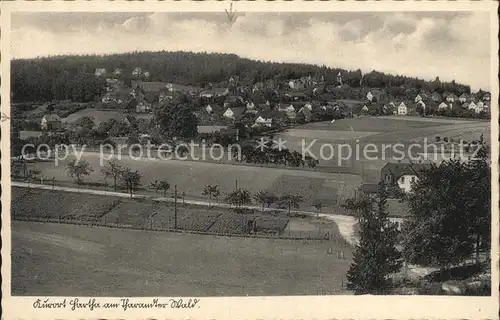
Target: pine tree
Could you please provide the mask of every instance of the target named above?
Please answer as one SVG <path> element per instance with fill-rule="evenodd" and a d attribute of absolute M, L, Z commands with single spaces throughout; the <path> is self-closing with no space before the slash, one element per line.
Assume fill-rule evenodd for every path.
<path fill-rule="evenodd" d="M 371 202 L 363 202 L 363 205 L 359 207 L 360 215 L 359 223 L 360 231 L 360 239 L 353 257 L 353 261 L 347 273 L 348 285 L 348 289 L 353 290 L 355 294 L 384 294 L 388 292 L 390 288 L 390 281 L 388 276 L 393 273 L 398 272 L 402 266 L 401 255 L 396 248 L 398 231 L 395 224 L 389 221 L 386 209 L 386 202 L 388 194 L 385 186 L 382 181 L 379 185 L 379 192 L 378 197 Z"/>

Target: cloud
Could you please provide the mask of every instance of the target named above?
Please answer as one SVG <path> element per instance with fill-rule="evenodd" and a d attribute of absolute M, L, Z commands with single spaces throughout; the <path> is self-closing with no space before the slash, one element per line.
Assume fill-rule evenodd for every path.
<path fill-rule="evenodd" d="M 489 76 L 490 30 L 488 13 L 463 12 L 458 14 L 450 12 L 413 13 L 409 12 L 383 12 L 375 13 L 338 12 L 334 13 L 241 13 L 231 27 L 224 13 L 54 13 L 14 14 L 12 18 L 11 51 L 14 57 L 29 57 L 60 54 L 103 53 L 127 52 L 137 50 L 183 50 L 215 52 L 231 52 L 247 58 L 263 60 L 310 63 L 368 71 L 375 69 L 380 71 L 434 79 L 437 75 L 444 80 L 453 80 L 468 84 L 476 88 L 489 88 Z"/>

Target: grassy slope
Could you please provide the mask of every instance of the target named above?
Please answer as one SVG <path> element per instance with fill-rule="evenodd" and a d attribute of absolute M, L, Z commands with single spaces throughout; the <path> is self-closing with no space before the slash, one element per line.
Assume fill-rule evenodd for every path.
<path fill-rule="evenodd" d="M 324 292 L 339 289 L 351 259 L 351 249 L 336 247 L 330 243 L 322 242 L 305 243 L 278 240 L 235 238 L 150 232 L 12 221 L 12 295 L 48 295 L 71 296 L 77 295 L 132 296 L 190 296 L 195 295 L 210 296 L 233 295 L 287 295 L 316 294 L 320 290 Z M 336 253 L 342 249 L 346 255 L 346 260 L 339 260 Z M 327 254 L 328 248 L 333 248 L 333 254 Z"/>

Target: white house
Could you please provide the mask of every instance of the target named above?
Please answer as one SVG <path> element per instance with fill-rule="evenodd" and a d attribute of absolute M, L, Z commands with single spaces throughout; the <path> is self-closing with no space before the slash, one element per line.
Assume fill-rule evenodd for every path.
<path fill-rule="evenodd" d="M 397 109 L 398 111 L 398 115 L 407 115 L 408 113 L 408 109 L 406 105 L 405 106 L 404 102 L 401 102 L 398 107 Z"/>
<path fill-rule="evenodd" d="M 441 102 L 438 106 L 438 110 L 451 109 L 451 105 L 447 105 L 445 102 Z"/>
<path fill-rule="evenodd" d="M 106 69 L 104 68 L 97 68 L 95 71 L 94 75 L 98 77 L 106 75 Z"/>
<path fill-rule="evenodd" d="M 311 103 L 307 103 L 304 105 L 304 109 L 305 108 L 309 109 L 309 111 L 312 111 L 313 107 Z"/>
<path fill-rule="evenodd" d="M 468 97 L 464 92 L 458 99 L 461 103 L 465 103 L 468 99 Z"/>
<path fill-rule="evenodd" d="M 417 105 L 420 105 L 425 111 L 426 106 L 425 102 L 423 100 L 419 100 L 417 103 Z"/>
<path fill-rule="evenodd" d="M 286 112 L 295 112 L 295 107 L 294 109 L 293 105 L 290 105 L 283 110 Z"/>
<path fill-rule="evenodd" d="M 272 123 L 272 119 L 270 118 L 264 119 L 264 118 L 260 116 L 258 117 L 257 117 L 255 121 L 255 125 L 262 126 L 264 126 L 271 127 Z"/>
<path fill-rule="evenodd" d="M 365 104 L 361 110 L 364 112 L 368 112 L 369 110 L 369 109 Z"/>
<path fill-rule="evenodd" d="M 366 98 L 370 101 L 372 101 L 373 97 L 374 97 L 372 93 L 369 91 L 366 96 Z"/>
<path fill-rule="evenodd" d="M 416 102 L 414 103 L 417 103 L 423 100 L 420 94 L 416 94 L 418 95 L 416 96 L 414 101 Z"/>
<path fill-rule="evenodd" d="M 403 191 L 407 193 L 411 192 L 412 188 L 412 184 L 418 181 L 418 175 L 424 170 L 430 166 L 426 164 L 395 163 L 387 163 L 381 170 L 381 177 L 387 185 L 396 185 Z"/>
<path fill-rule="evenodd" d="M 477 105 L 473 102 L 475 101 L 471 101 L 468 106 L 468 109 L 471 110 L 475 110 L 477 109 Z"/>
<path fill-rule="evenodd" d="M 132 72 L 132 76 L 140 76 L 142 73 L 142 68 L 138 67 L 136 67 Z"/>
<path fill-rule="evenodd" d="M 209 105 L 207 105 L 205 109 L 207 112 L 207 113 L 211 114 L 213 112 L 213 108 Z"/>
<path fill-rule="evenodd" d="M 149 78 L 150 76 L 150 72 L 149 71 L 145 71 L 144 70 L 143 75 L 145 78 Z"/>
<path fill-rule="evenodd" d="M 458 97 L 455 94 L 451 93 L 449 94 L 445 97 L 445 99 L 447 102 L 451 102 L 451 103 L 456 101 L 457 99 L 458 101 Z"/>
<path fill-rule="evenodd" d="M 234 112 L 230 109 L 232 108 L 227 108 L 225 112 L 224 111 L 223 116 L 229 119 L 234 119 Z"/>
<path fill-rule="evenodd" d="M 255 104 L 253 102 L 249 101 L 248 101 L 246 105 L 246 109 L 248 110 L 252 110 L 255 109 Z"/>

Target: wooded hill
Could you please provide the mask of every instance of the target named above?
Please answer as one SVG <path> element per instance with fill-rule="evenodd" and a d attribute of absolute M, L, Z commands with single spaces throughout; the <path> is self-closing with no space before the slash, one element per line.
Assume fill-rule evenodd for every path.
<path fill-rule="evenodd" d="M 67 99 L 83 102 L 90 101 L 104 92 L 105 80 L 94 75 L 95 69 L 102 68 L 111 73 L 118 68 L 122 70 L 121 79 L 130 81 L 133 77 L 132 72 L 137 66 L 150 73 L 149 81 L 158 81 L 203 87 L 210 83 L 214 85 L 226 81 L 231 77 L 238 77 L 241 83 L 251 84 L 272 79 L 276 81 L 282 81 L 310 76 L 316 79 L 323 77 L 325 84 L 336 84 L 337 73 L 341 72 L 344 83 L 352 87 L 389 88 L 402 86 L 415 89 L 441 93 L 446 91 L 457 94 L 470 93 L 470 86 L 451 82 L 441 82 L 438 77 L 432 81 L 397 75 L 391 75 L 375 71 L 363 75 L 361 70 L 348 70 L 308 64 L 266 62 L 242 58 L 234 54 L 179 52 L 137 52 L 107 55 L 60 56 L 12 60 L 11 67 L 12 102 L 63 100 Z"/>

